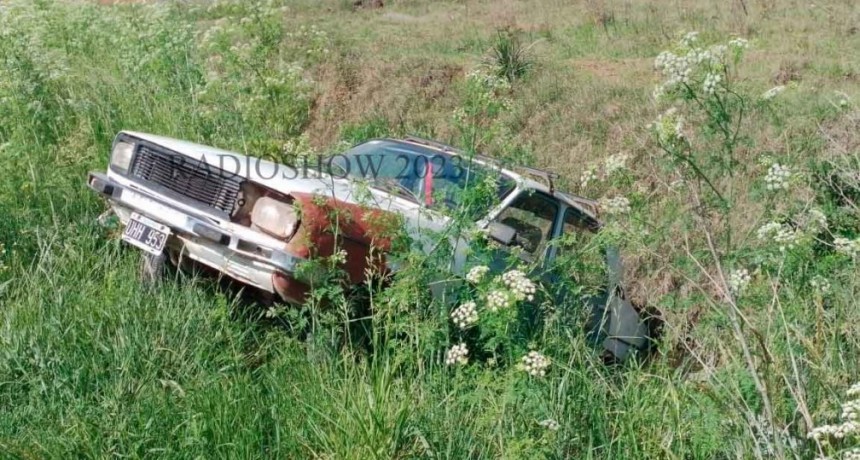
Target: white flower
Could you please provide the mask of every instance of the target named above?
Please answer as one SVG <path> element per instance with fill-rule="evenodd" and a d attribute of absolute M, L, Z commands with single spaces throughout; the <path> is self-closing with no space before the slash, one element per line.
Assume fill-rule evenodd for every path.
<path fill-rule="evenodd" d="M 816 291 L 823 294 L 829 292 L 831 288 L 831 285 L 828 279 L 820 276 L 817 276 L 810 281 L 810 286 Z"/>
<path fill-rule="evenodd" d="M 764 100 L 770 100 L 772 99 L 781 93 L 786 89 L 786 85 L 778 85 L 762 93 L 761 98 Z"/>
<path fill-rule="evenodd" d="M 667 51 L 663 51 L 655 60 L 655 68 L 661 71 L 665 78 L 667 79 L 663 82 L 661 92 L 669 91 L 680 85 L 690 83 L 693 70 L 692 65 L 696 58 L 688 58 L 688 56 L 679 56 Z"/>
<path fill-rule="evenodd" d="M 766 186 L 768 190 L 774 190 L 789 189 L 789 181 L 792 175 L 791 169 L 787 166 L 782 165 L 778 163 L 773 163 L 770 167 L 765 177 Z"/>
<path fill-rule="evenodd" d="M 856 447 L 855 447 L 843 452 L 842 460 L 860 460 L 860 448 Z"/>
<path fill-rule="evenodd" d="M 837 439 L 841 439 L 850 434 L 856 433 L 858 425 L 854 421 L 850 421 L 836 425 L 825 425 L 815 428 L 808 433 L 807 437 L 816 441 L 820 441 L 826 438 L 832 437 Z"/>
<path fill-rule="evenodd" d="M 556 420 L 552 419 L 546 419 L 539 422 L 538 421 L 538 425 L 547 429 L 551 431 L 556 431 L 558 430 L 560 426 L 558 422 Z"/>
<path fill-rule="evenodd" d="M 766 240 L 770 239 L 774 242 L 778 244 L 781 252 L 784 252 L 789 249 L 792 249 L 800 238 L 800 233 L 788 225 L 775 222 L 769 222 L 759 228 L 757 232 L 757 235 L 760 240 Z"/>
<path fill-rule="evenodd" d="M 495 312 L 501 309 L 507 308 L 513 304 L 512 299 L 513 300 L 508 292 L 504 290 L 494 290 L 489 292 L 486 299 L 487 303 L 487 307 L 490 311 Z"/>
<path fill-rule="evenodd" d="M 843 109 L 848 107 L 850 103 L 850 100 L 847 94 L 837 91 L 835 94 L 837 98 L 837 105 L 838 107 Z"/>
<path fill-rule="evenodd" d="M 466 276 L 467 281 L 473 284 L 479 284 L 484 277 L 489 271 L 489 267 L 485 266 L 475 266 L 470 269 Z"/>
<path fill-rule="evenodd" d="M 763 225 L 758 229 L 757 234 L 759 240 L 765 240 L 771 237 L 775 233 L 781 229 L 782 224 L 775 222 L 771 221 Z"/>
<path fill-rule="evenodd" d="M 734 38 L 728 42 L 728 46 L 732 48 L 740 50 L 741 49 L 747 49 L 749 46 L 749 41 L 743 38 Z"/>
<path fill-rule="evenodd" d="M 703 92 L 708 95 L 712 95 L 717 89 L 718 85 L 722 79 L 722 75 L 709 73 L 706 76 L 703 83 Z"/>
<path fill-rule="evenodd" d="M 833 245 L 836 251 L 845 254 L 849 256 L 854 257 L 860 254 L 860 237 L 853 240 L 842 237 L 838 237 L 834 239 Z"/>
<path fill-rule="evenodd" d="M 610 155 L 605 161 L 604 168 L 606 175 L 611 175 L 616 172 L 622 170 L 626 168 L 626 163 L 629 158 L 628 154 L 621 153 Z"/>
<path fill-rule="evenodd" d="M 690 47 L 698 40 L 699 33 L 696 31 L 691 31 L 682 36 L 681 43 L 683 46 Z"/>
<path fill-rule="evenodd" d="M 590 182 L 598 179 L 594 167 L 590 167 L 582 172 L 580 179 L 580 184 L 582 188 L 585 188 Z"/>
<path fill-rule="evenodd" d="M 539 352 L 535 351 L 531 351 L 527 355 L 523 356 L 521 366 L 529 375 L 536 377 L 544 377 L 550 364 L 550 360 Z"/>
<path fill-rule="evenodd" d="M 454 323 L 461 329 L 465 329 L 475 323 L 478 319 L 477 304 L 473 301 L 469 301 L 456 308 L 450 315 Z"/>
<path fill-rule="evenodd" d="M 728 282 L 730 288 L 734 294 L 739 294 L 749 283 L 751 279 L 749 271 L 745 268 L 741 268 L 734 271 L 730 274 Z"/>
<path fill-rule="evenodd" d="M 460 365 L 464 365 L 468 363 L 468 349 L 464 342 L 453 346 L 447 351 L 445 361 L 447 366 Z"/>
<path fill-rule="evenodd" d="M 630 204 L 628 198 L 621 196 L 617 196 L 619 197 L 615 197 L 602 200 L 602 206 L 607 214 L 612 215 L 617 215 L 626 214 L 630 212 Z"/>
<path fill-rule="evenodd" d="M 812 208 L 807 211 L 804 222 L 807 230 L 815 233 L 827 229 L 828 225 L 827 217 L 819 208 Z"/>
<path fill-rule="evenodd" d="M 525 300 L 532 301 L 534 298 L 534 294 L 536 291 L 536 287 L 534 283 L 526 277 L 524 273 L 518 270 L 510 270 L 502 276 L 502 281 L 510 290 L 514 298 L 519 301 Z"/>

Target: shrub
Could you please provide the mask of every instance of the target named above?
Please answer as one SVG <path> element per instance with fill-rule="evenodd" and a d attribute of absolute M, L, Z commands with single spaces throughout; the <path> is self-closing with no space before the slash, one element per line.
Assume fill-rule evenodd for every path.
<path fill-rule="evenodd" d="M 507 80 L 511 84 L 527 75 L 534 65 L 533 58 L 530 53 L 530 49 L 534 44 L 526 46 L 521 41 L 519 32 L 510 28 L 506 28 L 497 31 L 496 35 L 489 53 L 487 60 L 487 64 L 494 69 L 496 75 Z"/>

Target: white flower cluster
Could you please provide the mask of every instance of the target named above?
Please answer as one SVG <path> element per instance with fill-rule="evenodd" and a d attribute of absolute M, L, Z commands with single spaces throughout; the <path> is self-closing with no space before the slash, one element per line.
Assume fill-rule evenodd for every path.
<path fill-rule="evenodd" d="M 552 419 L 546 419 L 539 422 L 538 421 L 538 425 L 551 431 L 557 431 L 560 427 L 559 423 L 556 420 Z"/>
<path fill-rule="evenodd" d="M 779 249 L 783 252 L 794 247 L 800 238 L 799 232 L 788 225 L 775 222 L 769 222 L 758 228 L 757 235 L 760 240 L 771 240 L 779 245 Z"/>
<path fill-rule="evenodd" d="M 487 308 L 492 312 L 497 312 L 498 310 L 506 308 L 512 305 L 512 299 L 508 292 L 504 290 L 494 290 L 489 292 L 486 299 L 487 303 Z"/>
<path fill-rule="evenodd" d="M 627 168 L 627 163 L 629 159 L 629 155 L 625 153 L 619 153 L 608 156 L 605 160 L 601 172 L 599 166 L 592 163 L 585 168 L 581 174 L 580 179 L 580 184 L 582 188 L 587 187 L 589 183 L 608 177 Z"/>
<path fill-rule="evenodd" d="M 446 365 L 451 366 L 459 364 L 459 365 L 463 365 L 468 364 L 468 349 L 464 342 L 453 346 L 446 352 Z"/>
<path fill-rule="evenodd" d="M 685 34 L 681 39 L 681 44 L 686 47 L 692 47 L 698 40 L 699 33 L 696 31 L 690 31 Z"/>
<path fill-rule="evenodd" d="M 328 45 L 330 41 L 327 32 L 318 28 L 315 24 L 308 27 L 302 25 L 297 29 L 286 34 L 287 38 L 291 39 L 299 43 L 299 48 L 304 48 L 306 56 L 320 56 L 329 54 L 330 51 Z"/>
<path fill-rule="evenodd" d="M 844 109 L 849 107 L 850 103 L 850 99 L 846 93 L 839 91 L 834 91 L 834 95 L 836 99 L 835 106 L 840 109 Z"/>
<path fill-rule="evenodd" d="M 703 84 L 703 92 L 708 95 L 711 95 L 715 93 L 718 87 L 718 84 L 722 81 L 722 76 L 718 74 L 708 73 L 705 77 Z"/>
<path fill-rule="evenodd" d="M 731 290 L 734 294 L 739 294 L 749 283 L 751 279 L 751 276 L 747 268 L 742 268 L 734 271 L 730 274 L 728 282 L 729 286 Z"/>
<path fill-rule="evenodd" d="M 827 229 L 828 225 L 827 216 L 819 208 L 811 208 L 806 213 L 804 221 L 804 228 L 809 231 L 815 233 Z"/>
<path fill-rule="evenodd" d="M 816 291 L 823 294 L 829 292 L 831 288 L 831 285 L 828 279 L 820 276 L 817 276 L 810 281 L 810 286 Z"/>
<path fill-rule="evenodd" d="M 539 352 L 535 351 L 531 351 L 522 358 L 522 367 L 529 375 L 536 377 L 542 377 L 546 375 L 547 370 L 550 365 L 550 360 Z"/>
<path fill-rule="evenodd" d="M 834 239 L 833 244 L 837 252 L 838 252 L 854 257 L 860 255 L 860 237 L 853 240 L 846 238 L 842 237 L 838 237 Z"/>
<path fill-rule="evenodd" d="M 843 452 L 842 455 L 842 460 L 860 460 L 860 448 L 856 447 Z"/>
<path fill-rule="evenodd" d="M 619 215 L 626 214 L 630 212 L 630 203 L 627 197 L 620 196 L 602 200 L 602 207 L 608 215 Z"/>
<path fill-rule="evenodd" d="M 628 154 L 622 153 L 618 153 L 609 156 L 605 161 L 604 167 L 604 171 L 607 176 L 611 175 L 616 172 L 626 169 L 626 164 L 629 158 Z"/>
<path fill-rule="evenodd" d="M 455 309 L 450 315 L 453 321 L 460 329 L 465 329 L 478 321 L 478 316 L 477 305 L 473 300 L 468 302 L 464 303 Z"/>
<path fill-rule="evenodd" d="M 476 266 L 471 268 L 465 277 L 467 281 L 473 284 L 477 284 L 481 282 L 486 274 L 489 272 L 489 267 L 485 266 Z"/>
<path fill-rule="evenodd" d="M 289 139 L 283 144 L 281 149 L 283 155 L 289 157 L 291 156 L 301 158 L 309 158 L 313 156 L 315 152 L 314 151 L 310 144 L 309 136 L 305 132 L 300 135 Z"/>
<path fill-rule="evenodd" d="M 779 163 L 773 163 L 770 167 L 765 178 L 766 186 L 768 190 L 774 190 L 789 189 L 789 181 L 792 175 L 792 171 L 788 166 L 782 165 Z"/>
<path fill-rule="evenodd" d="M 669 51 L 663 51 L 656 57 L 654 65 L 656 69 L 661 71 L 666 78 L 663 84 L 659 87 L 663 92 L 676 86 L 682 84 L 690 84 L 692 75 L 694 60 L 687 56 L 679 56 Z"/>
<path fill-rule="evenodd" d="M 842 404 L 842 410 L 840 416 L 842 423 L 834 425 L 825 425 L 813 428 L 807 435 L 808 438 L 817 441 L 825 440 L 830 437 L 840 439 L 850 435 L 856 435 L 860 434 L 860 423 L 857 422 L 860 417 L 860 399 L 856 399 L 860 394 L 860 383 L 855 383 L 846 391 L 846 395 L 851 399 Z"/>
<path fill-rule="evenodd" d="M 808 433 L 808 438 L 818 441 L 827 438 L 832 437 L 837 439 L 841 439 L 849 435 L 856 434 L 860 428 L 860 424 L 853 421 L 848 421 L 837 425 L 825 425 L 815 428 Z"/>
<path fill-rule="evenodd" d="M 786 85 L 779 85 L 772 88 L 762 93 L 761 98 L 766 101 L 771 100 L 781 93 L 786 89 Z"/>
<path fill-rule="evenodd" d="M 777 222 L 772 221 L 763 225 L 758 229 L 757 233 L 758 239 L 763 240 L 769 239 L 770 237 L 781 229 L 783 225 Z"/>
<path fill-rule="evenodd" d="M 743 38 L 734 38 L 728 42 L 728 46 L 735 49 L 745 49 L 749 48 L 749 41 Z"/>
<path fill-rule="evenodd" d="M 586 188 L 589 183 L 598 179 L 596 172 L 594 167 L 592 166 L 582 172 L 580 179 L 580 184 L 582 188 Z"/>
<path fill-rule="evenodd" d="M 466 74 L 466 80 L 477 83 L 486 90 L 492 92 L 500 92 L 512 89 L 510 83 L 506 78 L 500 77 L 491 72 L 490 72 L 483 68 L 477 67 Z"/>
<path fill-rule="evenodd" d="M 717 90 L 722 78 L 718 73 L 713 73 L 725 67 L 725 55 L 730 48 L 738 52 L 748 47 L 748 41 L 738 38 L 729 41 L 727 45 L 715 45 L 708 48 L 697 47 L 698 37 L 697 32 L 690 32 L 680 40 L 679 48 L 676 52 L 664 51 L 657 56 L 654 63 L 655 68 L 661 72 L 665 79 L 654 91 L 654 97 L 659 100 L 663 95 L 683 87 L 690 88 L 695 81 L 701 82 L 704 95 L 711 95 Z"/>
<path fill-rule="evenodd" d="M 841 418 L 854 421 L 860 418 L 860 400 L 853 399 L 843 403 L 842 407 Z"/>
<path fill-rule="evenodd" d="M 510 270 L 502 276 L 502 281 L 510 290 L 514 298 L 519 301 L 525 300 L 532 301 L 536 290 L 535 284 L 520 270 Z"/>

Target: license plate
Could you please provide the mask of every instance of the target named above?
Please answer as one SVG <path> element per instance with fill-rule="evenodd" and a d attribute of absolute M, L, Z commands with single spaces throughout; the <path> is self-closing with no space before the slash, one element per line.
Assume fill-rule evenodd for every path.
<path fill-rule="evenodd" d="M 171 233 L 168 227 L 136 213 L 132 213 L 131 217 L 122 235 L 122 240 L 127 242 L 153 255 L 160 255 L 165 247 L 168 238 Z"/>

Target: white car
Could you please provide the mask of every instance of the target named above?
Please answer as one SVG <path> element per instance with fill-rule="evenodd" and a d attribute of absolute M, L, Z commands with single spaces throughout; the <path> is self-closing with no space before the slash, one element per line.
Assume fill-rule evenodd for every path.
<path fill-rule="evenodd" d="M 125 227 L 122 239 L 144 251 L 147 270 L 151 272 L 167 259 L 177 263 L 186 258 L 295 304 L 302 303 L 314 284 L 298 270 L 302 262 L 344 251 L 343 267 L 351 283 L 362 283 L 369 267 L 382 272 L 396 272 L 398 262 L 392 258 L 393 227 L 404 228 L 417 248 L 428 253 L 436 249 L 441 237 L 449 238 L 455 250 L 448 270 L 461 276 L 467 268 L 471 242 L 445 232 L 457 210 L 468 209 L 470 218 L 507 253 L 533 264 L 553 261 L 560 248 L 550 243 L 568 232 L 592 232 L 600 228 L 595 202 L 554 190 L 550 174 L 523 167 L 523 174 L 499 167 L 484 157 L 467 157 L 451 147 L 419 138 L 370 140 L 331 158 L 299 159 L 289 166 L 185 141 L 136 132 L 120 132 L 115 139 L 107 173 L 90 172 L 87 185 L 106 198 Z M 651 320 L 624 298 L 620 277 L 620 259 L 616 251 L 608 250 L 604 260 L 608 277 L 605 290 L 592 304 L 590 328 L 604 350 L 614 358 L 623 359 L 634 349 L 648 348 L 653 329 Z M 491 186 L 490 200 L 469 200 L 468 189 Z"/>

